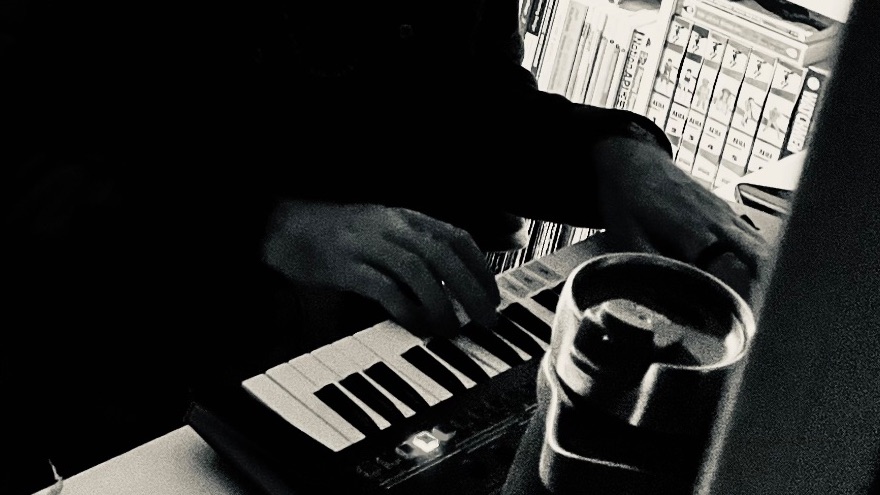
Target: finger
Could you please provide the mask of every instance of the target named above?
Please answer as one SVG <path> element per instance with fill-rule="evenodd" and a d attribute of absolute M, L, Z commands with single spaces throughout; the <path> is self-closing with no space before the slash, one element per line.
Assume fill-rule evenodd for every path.
<path fill-rule="evenodd" d="M 421 305 L 411 293 L 409 289 L 403 287 L 390 276 L 376 268 L 367 264 L 360 263 L 353 266 L 347 274 L 342 288 L 359 295 L 373 300 L 380 304 L 393 320 L 412 333 L 421 336 L 427 336 L 429 332 L 425 330 L 425 322 L 427 318 L 422 310 Z"/>
<path fill-rule="evenodd" d="M 446 291 L 441 284 L 441 279 L 437 277 L 422 255 L 389 241 L 380 249 L 369 249 L 364 254 L 366 263 L 387 276 L 405 292 L 410 294 L 413 306 L 424 315 L 422 325 L 427 332 L 450 336 L 457 334 L 459 327 L 459 321 Z"/>
<path fill-rule="evenodd" d="M 485 290 L 446 241 L 423 235 L 423 239 L 413 238 L 405 238 L 398 241 L 407 249 L 413 251 L 425 262 L 427 269 L 443 284 L 444 292 L 447 298 L 451 297 L 458 301 L 469 317 L 485 325 L 495 325 L 495 314 L 498 304 Z M 489 271 L 484 266 L 483 271 Z"/>
<path fill-rule="evenodd" d="M 411 223 L 413 228 L 428 233 L 437 239 L 445 241 L 455 252 L 463 263 L 465 267 L 496 306 L 500 303 L 500 294 L 494 276 L 487 268 L 485 255 L 479 248 L 471 235 L 465 230 L 416 211 L 403 209 L 402 212 Z"/>
<path fill-rule="evenodd" d="M 460 303 L 470 317 L 485 325 L 495 325 L 497 307 L 500 303 L 500 296 L 495 278 L 488 269 L 485 258 L 468 233 L 463 230 L 436 220 L 414 217 L 416 231 L 412 235 L 395 237 L 393 241 L 422 256 L 438 278 L 446 283 L 446 287 L 454 298 Z"/>

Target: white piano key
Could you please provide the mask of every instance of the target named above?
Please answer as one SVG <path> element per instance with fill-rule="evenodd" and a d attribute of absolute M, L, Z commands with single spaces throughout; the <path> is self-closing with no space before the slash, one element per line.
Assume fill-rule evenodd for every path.
<path fill-rule="evenodd" d="M 315 396 L 314 392 L 324 386 L 315 384 L 288 363 L 284 363 L 267 370 L 266 375 L 276 382 L 285 390 L 311 410 L 314 414 L 323 419 L 350 441 L 355 442 L 362 440 L 365 436 L 340 415 Z"/>
<path fill-rule="evenodd" d="M 350 359 L 343 350 L 346 341 L 352 338 L 346 337 L 330 344 L 321 347 L 309 353 L 316 358 L 338 376 L 343 378 L 362 369 L 355 360 Z"/>
<path fill-rule="evenodd" d="M 404 352 L 414 346 L 419 345 L 422 341 L 398 325 L 391 322 L 384 322 L 354 334 L 354 338 L 376 353 L 383 362 L 398 373 L 432 406 L 451 397 L 451 393 L 417 368 L 401 357 Z"/>
<path fill-rule="evenodd" d="M 333 371 L 328 368 L 311 354 L 304 354 L 288 362 L 299 372 L 315 385 L 315 390 L 338 380 L 338 376 Z"/>
<path fill-rule="evenodd" d="M 500 373 L 508 370 L 511 367 L 496 357 L 487 350 L 474 342 L 466 336 L 460 335 L 451 339 L 451 342 L 474 359 L 475 362 L 491 377 L 495 377 Z"/>
<path fill-rule="evenodd" d="M 337 452 L 351 445 L 357 441 L 345 437 L 335 428 L 290 394 L 268 376 L 264 374 L 260 374 L 243 381 L 243 387 L 253 396 L 298 429 L 333 451 Z"/>
<path fill-rule="evenodd" d="M 379 362 L 379 358 L 368 348 L 352 337 L 347 337 L 320 348 L 310 353 L 340 377 L 346 377 L 354 373 L 359 373 L 364 378 L 375 388 L 389 399 L 406 418 L 412 416 L 416 413 L 367 375 L 361 372 L 371 365 Z"/>

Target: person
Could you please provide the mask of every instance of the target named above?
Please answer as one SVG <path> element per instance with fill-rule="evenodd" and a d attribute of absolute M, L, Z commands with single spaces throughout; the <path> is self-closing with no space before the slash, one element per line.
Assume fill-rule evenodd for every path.
<path fill-rule="evenodd" d="M 67 477 L 179 425 L 192 385 L 238 364 L 237 373 L 332 341 L 371 319 L 390 317 L 419 333 L 455 333 L 451 296 L 475 319 L 491 324 L 499 295 L 481 255 L 492 249 L 515 249 L 526 217 L 605 229 L 626 247 L 693 261 L 709 246 L 724 245 L 754 270 L 767 255 L 760 237 L 723 202 L 672 165 L 670 146 L 662 131 L 640 114 L 581 105 L 539 90 L 532 74 L 520 65 L 523 54 L 516 0 L 395 2 L 379 5 L 356 2 L 190 2 L 135 4 L 92 0 L 73 4 L 21 0 L 5 9 L 3 59 L 11 84 L 3 117 L 9 121 L 4 227 L 8 236 L 6 317 L 20 341 L 4 348 L 2 378 L 9 395 L 3 424 L 16 430 L 10 444 L 16 463 L 8 494 L 48 485 L 47 458 Z"/>

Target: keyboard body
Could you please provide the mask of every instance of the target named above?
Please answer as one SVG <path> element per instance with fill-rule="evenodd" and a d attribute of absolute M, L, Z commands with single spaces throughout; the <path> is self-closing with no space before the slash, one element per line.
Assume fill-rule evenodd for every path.
<path fill-rule="evenodd" d="M 499 493 L 524 433 L 537 406 L 535 389 L 541 357 L 549 350 L 554 314 L 563 283 L 576 267 L 595 256 L 615 251 L 604 234 L 599 234 L 496 276 L 502 297 L 498 327 L 489 330 L 463 320 L 462 335 L 451 340 L 432 337 L 422 340 L 389 320 L 272 367 L 243 381 L 240 388 L 195 402 L 186 421 L 233 467 L 270 495 L 346 493 L 420 494 L 463 493 L 478 495 Z M 777 220 L 749 209 L 749 217 L 775 238 Z"/>

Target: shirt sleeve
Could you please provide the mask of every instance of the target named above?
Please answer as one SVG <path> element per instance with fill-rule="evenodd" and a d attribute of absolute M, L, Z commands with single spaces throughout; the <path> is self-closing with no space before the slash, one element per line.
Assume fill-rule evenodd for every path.
<path fill-rule="evenodd" d="M 597 214 L 595 174 L 588 160 L 590 147 L 606 138 L 621 137 L 655 145 L 671 157 L 671 144 L 663 131 L 649 118 L 631 111 L 598 107 L 574 102 L 564 96 L 540 90 L 533 74 L 522 65 L 524 52 L 517 0 L 486 0 L 476 45 L 478 76 L 474 78 L 475 90 L 483 94 L 481 100 L 486 102 L 486 111 L 500 115 L 499 121 L 506 121 L 517 127 L 508 132 L 522 137 L 518 159 L 525 167 L 535 167 L 537 176 L 552 176 L 558 179 L 556 184 L 539 181 L 525 201 L 520 200 L 505 206 L 524 216 L 560 217 L 588 227 L 604 227 Z M 512 180 L 522 180 L 519 174 L 498 174 L 495 180 L 505 187 L 516 187 L 505 183 L 507 176 Z M 559 170 L 551 175 L 546 171 L 554 169 Z M 529 205 L 542 205 L 536 210 Z"/>

